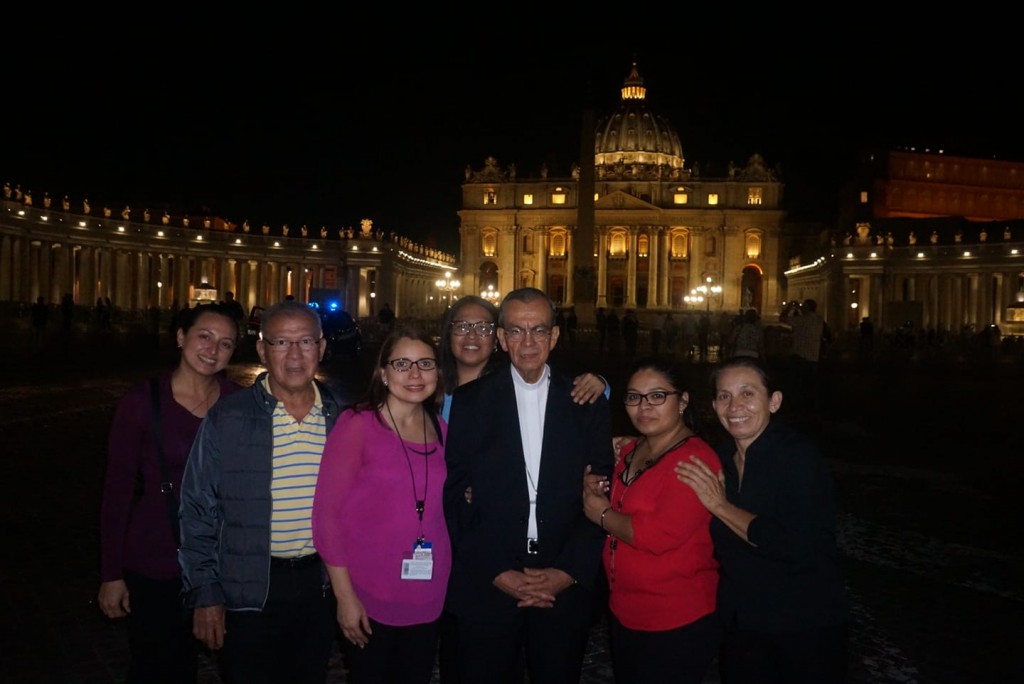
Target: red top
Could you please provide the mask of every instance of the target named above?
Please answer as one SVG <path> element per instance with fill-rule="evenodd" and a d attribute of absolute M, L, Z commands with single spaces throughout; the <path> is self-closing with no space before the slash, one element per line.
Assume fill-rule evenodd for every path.
<path fill-rule="evenodd" d="M 622 474 L 637 444 L 637 440 L 623 448 L 623 456 L 616 465 L 610 492 L 610 501 L 614 511 L 632 516 L 633 544 L 628 544 L 609 535 L 602 554 L 610 588 L 609 608 L 619 621 L 629 629 L 648 631 L 665 631 L 689 624 L 715 611 L 719 573 L 709 529 L 711 516 L 690 487 L 678 479 L 674 471 L 675 464 L 696 455 L 716 473 L 721 471 L 720 461 L 709 445 L 698 437 L 691 437 L 646 469 L 627 486 L 622 480 Z"/>

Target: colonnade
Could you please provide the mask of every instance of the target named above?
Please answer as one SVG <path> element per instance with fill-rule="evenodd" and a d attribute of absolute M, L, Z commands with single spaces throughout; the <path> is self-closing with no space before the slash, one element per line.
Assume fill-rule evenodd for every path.
<path fill-rule="evenodd" d="M 317 289 L 340 294 L 342 307 L 356 317 L 374 315 L 378 303 L 388 302 L 398 315 L 433 315 L 436 277 L 454 268 L 449 259 L 423 253 L 423 249 L 399 238 L 385 240 L 382 234 L 361 234 L 335 242 L 197 229 L 174 229 L 114 220 L 89 220 L 0 200 L 0 302 L 34 302 L 39 296 L 54 305 L 68 294 L 78 305 L 91 306 L 99 299 L 109 299 L 112 306 L 127 311 L 180 307 L 211 299 L 221 299 L 230 290 L 247 311 L 254 305 L 265 306 L 290 296 L 307 303 Z"/>

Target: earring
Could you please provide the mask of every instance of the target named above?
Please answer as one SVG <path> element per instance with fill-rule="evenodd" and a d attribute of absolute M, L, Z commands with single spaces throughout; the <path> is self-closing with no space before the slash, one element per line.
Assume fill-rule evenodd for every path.
<path fill-rule="evenodd" d="M 383 384 L 386 388 L 388 385 L 388 381 L 384 379 Z"/>

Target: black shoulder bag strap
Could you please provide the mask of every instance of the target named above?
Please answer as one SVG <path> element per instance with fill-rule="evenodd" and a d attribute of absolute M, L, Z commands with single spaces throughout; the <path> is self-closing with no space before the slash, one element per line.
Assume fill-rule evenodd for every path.
<path fill-rule="evenodd" d="M 159 397 L 159 380 L 155 376 L 150 382 L 151 390 L 153 421 L 157 457 L 161 470 L 162 480 L 160 490 L 165 496 L 172 532 L 176 547 L 180 547 L 180 533 L 178 521 L 178 506 L 174 490 L 174 486 L 170 479 L 167 465 L 163 450 L 162 437 L 162 426 Z"/>

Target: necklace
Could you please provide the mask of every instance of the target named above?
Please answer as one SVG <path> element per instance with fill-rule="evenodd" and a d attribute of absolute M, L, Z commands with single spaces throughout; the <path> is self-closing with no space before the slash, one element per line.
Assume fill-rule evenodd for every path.
<path fill-rule="evenodd" d="M 658 462 L 666 455 L 686 443 L 692 435 L 687 435 L 673 444 L 656 457 L 647 459 L 643 463 L 630 477 L 629 473 L 633 461 L 640 447 L 640 444 L 629 454 L 619 475 L 618 481 L 612 483 L 609 501 L 613 501 L 617 492 L 618 497 L 614 504 L 616 511 L 622 512 L 624 499 L 630 487 L 641 475 Z M 619 540 L 616 536 L 609 534 L 610 566 L 608 574 L 609 583 L 614 589 L 615 577 L 615 564 L 616 552 Z M 643 436 L 644 445 L 650 446 L 646 436 Z"/>
<path fill-rule="evenodd" d="M 666 455 L 687 442 L 691 435 L 687 435 L 673 444 L 656 457 L 646 459 L 641 466 L 630 474 L 633 462 L 640 447 L 640 444 L 630 453 L 623 469 L 620 473 L 620 480 L 626 489 L 639 478 L 644 472 L 657 463 Z M 643 444 L 650 448 L 646 435 L 642 439 L 644 440 Z"/>
<path fill-rule="evenodd" d="M 425 510 L 426 499 L 429 483 L 429 465 L 426 460 L 426 456 L 434 452 L 433 448 L 427 449 L 426 418 L 426 411 L 422 409 L 423 433 L 423 452 L 413 449 L 414 453 L 424 456 L 424 490 L 422 498 L 418 494 L 416 483 L 416 479 L 411 459 L 409 453 L 387 401 L 385 401 L 385 406 L 401 446 L 410 472 L 416 512 L 419 520 L 419 532 L 416 543 L 422 543 L 424 539 L 422 528 L 423 515 Z"/>
<path fill-rule="evenodd" d="M 218 389 L 218 385 L 215 380 L 210 388 L 198 403 L 187 410 L 198 417 L 203 417 L 207 413 L 212 402 L 210 400 L 214 393 Z M 196 411 L 202 407 L 202 413 L 197 414 Z"/>

